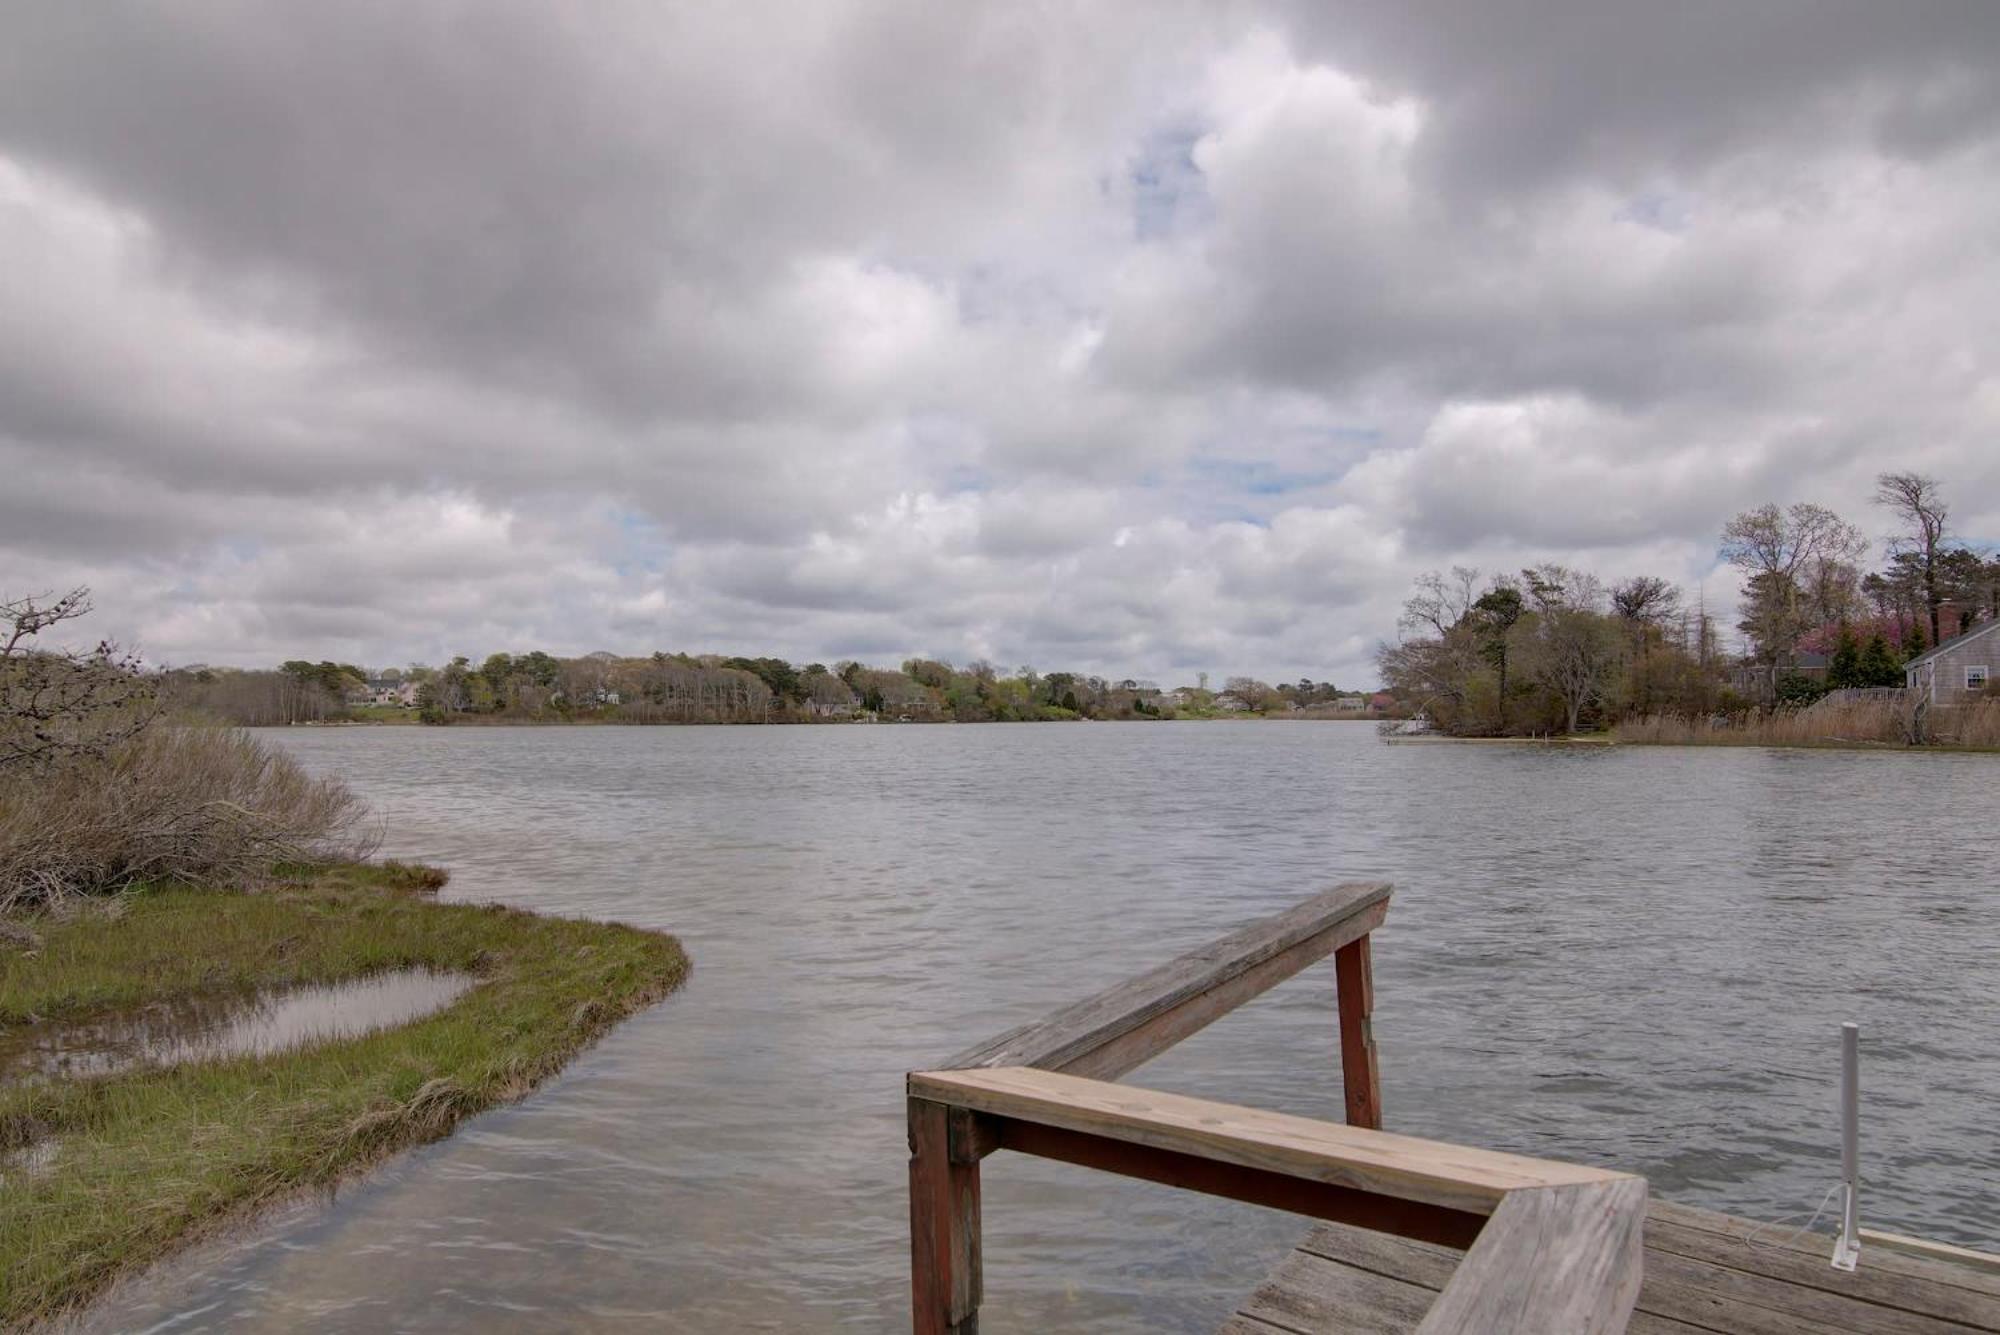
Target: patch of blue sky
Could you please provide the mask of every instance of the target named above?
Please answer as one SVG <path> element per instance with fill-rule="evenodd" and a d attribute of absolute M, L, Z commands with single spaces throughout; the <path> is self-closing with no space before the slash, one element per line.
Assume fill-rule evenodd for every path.
<path fill-rule="evenodd" d="M 991 477 L 979 461 L 983 456 L 986 443 L 985 433 L 977 423 L 957 415 L 944 413 L 919 413 L 904 420 L 900 429 L 904 440 L 939 494 L 978 493 L 988 490 Z"/>
<path fill-rule="evenodd" d="M 938 482 L 943 495 L 970 494 L 982 494 L 991 489 L 991 477 L 985 470 L 967 464 L 955 464 L 944 470 Z"/>
<path fill-rule="evenodd" d="M 1666 189 L 1640 191 L 1613 215 L 1618 221 L 1630 222 L 1656 230 L 1673 234 L 1685 232 L 1692 223 L 1693 211 L 1692 200 L 1684 194 Z"/>
<path fill-rule="evenodd" d="M 610 563 L 619 576 L 652 575 L 660 573 L 674 557 L 675 549 L 654 518 L 644 512 L 618 508 L 610 516 L 619 534 L 619 548 Z"/>
<path fill-rule="evenodd" d="M 1193 151 L 1203 132 L 1199 127 L 1176 123 L 1156 130 L 1146 138 L 1128 169 L 1126 182 L 1132 202 L 1134 238 L 1142 241 L 1159 239 L 1197 228 L 1213 215 L 1205 177 L 1194 160 Z"/>
<path fill-rule="evenodd" d="M 1328 485 L 1342 475 L 1340 470 L 1290 471 L 1270 461 L 1229 459 L 1211 456 L 1197 456 L 1189 461 L 1189 471 L 1206 481 L 1254 496 L 1278 496 Z"/>

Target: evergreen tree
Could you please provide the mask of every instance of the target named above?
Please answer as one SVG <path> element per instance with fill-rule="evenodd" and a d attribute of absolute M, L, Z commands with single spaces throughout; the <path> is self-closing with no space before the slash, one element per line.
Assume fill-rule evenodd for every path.
<path fill-rule="evenodd" d="M 1826 682 L 1829 688 L 1840 689 L 1863 685 L 1860 672 L 1861 645 L 1851 626 L 1844 621 L 1840 625 L 1836 647 L 1829 661 Z"/>
<path fill-rule="evenodd" d="M 1904 670 L 1882 634 L 1876 633 L 1871 638 L 1862 652 L 1858 665 L 1858 684 L 1869 686 L 1901 686 L 1904 682 Z"/>

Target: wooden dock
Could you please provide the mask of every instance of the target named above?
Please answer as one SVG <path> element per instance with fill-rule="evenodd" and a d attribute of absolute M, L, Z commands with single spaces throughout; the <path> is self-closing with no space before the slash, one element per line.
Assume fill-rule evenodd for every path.
<path fill-rule="evenodd" d="M 1957 1261 L 1941 1261 L 1864 1245 L 1856 1272 L 1835 1271 L 1828 1262 L 1834 1239 L 1818 1234 L 1788 1244 L 1784 1232 L 1722 1214 L 1654 1201 L 1648 1210 L 1644 1233 L 1643 1281 L 1627 1329 L 1635 1335 L 1810 1335 L 1815 1332 L 1950 1335 L 2000 1331 L 2000 1275 Z M 1417 1330 L 1464 1257 L 1458 1250 L 1331 1222 L 1317 1227 L 1266 1279 L 1222 1328 L 1223 1335 L 1400 1335 Z"/>
<path fill-rule="evenodd" d="M 1416 1331 L 1423 1335 L 1512 1335 L 1867 1332 L 1907 1335 L 2000 1333 L 2000 1270 L 1865 1244 L 1857 1272 L 1833 1270 L 1826 1249 L 1755 1236 L 1750 1222 L 1650 1200 L 1644 1179 L 1629 1174 L 1383 1132 L 1374 1036 L 1370 934 L 1388 912 L 1389 886 L 1352 883 L 1336 888 L 908 1078 L 913 1328 L 921 1335 L 976 1335 L 982 1291 L 981 1161 L 1006 1150 L 1305 1215 L 1323 1221 L 1227 1322 L 1226 1335 Z M 1123 1075 L 1255 996 L 1330 954 L 1334 958 L 1347 1122 L 1302 1118 L 1115 1083 Z"/>

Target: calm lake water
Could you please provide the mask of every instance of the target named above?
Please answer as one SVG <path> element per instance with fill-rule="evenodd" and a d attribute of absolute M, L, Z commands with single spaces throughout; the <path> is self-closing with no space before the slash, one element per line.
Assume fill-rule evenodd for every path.
<path fill-rule="evenodd" d="M 1660 1195 L 1766 1218 L 1811 1210 L 1837 1177 L 1837 1023 L 1863 1025 L 1864 1224 L 1997 1248 L 2000 1230 L 2000 757 L 1382 744 L 1364 724 L 1209 723 L 1084 726 L 296 730 L 264 734 L 362 790 L 386 821 L 385 854 L 449 865 L 452 896 L 655 926 L 679 933 L 696 962 L 685 990 L 616 1031 L 551 1084 L 338 1195 L 196 1252 L 114 1297 L 88 1323 L 103 1330 L 874 1330 L 907 1328 L 903 1075 L 1343 878 L 1390 878 L 1398 889 L 1375 949 L 1380 1060 L 1390 1129 L 1644 1172 Z M 1296 1218 L 1002 1155 L 986 1166 L 986 1330 L 1210 1330 L 1304 1228 Z M 1330 964 L 1311 970 L 1128 1077 L 1131 1082 L 1338 1119 L 1341 1106 Z"/>

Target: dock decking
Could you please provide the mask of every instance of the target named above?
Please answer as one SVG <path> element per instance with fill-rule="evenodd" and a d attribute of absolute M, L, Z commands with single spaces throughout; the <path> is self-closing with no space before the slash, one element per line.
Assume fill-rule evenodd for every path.
<path fill-rule="evenodd" d="M 2000 1332 L 2000 1273 L 1864 1245 L 1858 1270 L 1846 1274 L 1828 1265 L 1832 1239 L 1818 1235 L 1786 1244 L 1784 1228 L 1763 1228 L 1753 1247 L 1745 1238 L 1760 1225 L 1722 1214 L 1656 1201 L 1648 1207 L 1644 1236 L 1643 1281 L 1627 1330 L 1634 1335 L 1693 1335 L 1710 1332 L 1774 1335 L 1861 1332 L 1871 1335 L 1966 1335 L 1969 1331 Z M 1328 1223 L 1317 1226 L 1273 1271 L 1223 1328 L 1223 1335 L 1398 1335 L 1416 1330 L 1465 1255 L 1458 1250 L 1351 1225 Z"/>
<path fill-rule="evenodd" d="M 983 1290 L 981 1161 L 1000 1152 L 1040 1157 L 1295 1213 L 1323 1221 L 1225 1325 L 1225 1335 L 1416 1331 L 1421 1335 L 1590 1335 L 1741 1332 L 1754 1335 L 1860 1332 L 1911 1335 L 2000 1334 L 2000 1261 L 1964 1251 L 1955 1261 L 1897 1250 L 1931 1245 L 1864 1232 L 1859 1272 L 1834 1271 L 1825 1239 L 1816 1248 L 1758 1236 L 1754 1223 L 1652 1200 L 1638 1175 L 1385 1133 L 1374 1036 L 1371 934 L 1386 919 L 1390 886 L 1348 883 L 1324 892 L 905 1079 L 909 1142 L 912 1326 L 917 1335 L 977 1335 Z M 1332 956 L 1346 1122 L 1297 1117 L 1117 1083 L 1121 1077 L 1270 987 Z"/>

